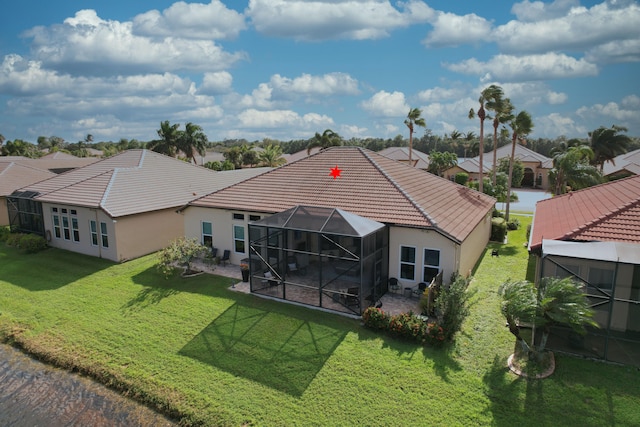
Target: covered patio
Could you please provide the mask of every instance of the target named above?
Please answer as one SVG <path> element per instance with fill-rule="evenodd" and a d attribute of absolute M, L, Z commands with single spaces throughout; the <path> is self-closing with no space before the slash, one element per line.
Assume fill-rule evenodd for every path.
<path fill-rule="evenodd" d="M 388 270 L 388 230 L 384 224 L 335 208 L 311 206 L 297 206 L 256 222 L 249 224 L 250 256 L 244 260 L 250 267 L 250 288 L 251 292 L 335 311 L 359 315 L 369 306 L 375 304 L 387 290 Z"/>

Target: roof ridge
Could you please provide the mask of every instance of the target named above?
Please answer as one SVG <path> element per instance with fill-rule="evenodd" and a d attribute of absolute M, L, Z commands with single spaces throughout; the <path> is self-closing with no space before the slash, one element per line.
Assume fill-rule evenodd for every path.
<path fill-rule="evenodd" d="M 438 223 L 420 206 L 417 203 L 391 176 L 373 159 L 361 147 L 357 147 L 364 156 L 393 186 L 402 194 L 404 198 L 408 200 L 417 211 L 419 212 L 430 222 L 432 226 L 438 226 Z M 392 161 L 392 159 L 388 159 Z M 414 166 L 407 166 L 410 167 Z"/>
<path fill-rule="evenodd" d="M 103 209 L 110 215 L 112 215 L 111 214 L 106 207 L 106 199 L 107 199 L 115 181 L 116 176 L 120 168 L 114 168 L 114 169 L 110 171 L 106 171 L 105 173 L 112 173 L 111 177 L 107 186 L 100 201 L 99 206 Z M 124 169 L 126 168 L 121 168 Z"/>
<path fill-rule="evenodd" d="M 635 207 L 640 206 L 640 199 L 634 199 L 627 203 L 622 205 L 620 208 L 613 211 L 610 211 L 598 217 L 567 233 L 563 237 L 563 239 L 568 239 L 573 237 L 581 233 L 614 217 Z"/>

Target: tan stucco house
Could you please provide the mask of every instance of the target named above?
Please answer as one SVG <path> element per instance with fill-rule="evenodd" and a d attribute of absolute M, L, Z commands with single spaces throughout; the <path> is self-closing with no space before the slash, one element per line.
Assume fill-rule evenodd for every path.
<path fill-rule="evenodd" d="M 191 200 L 234 183 L 264 172 L 269 168 L 222 172 L 216 172 L 147 150 L 129 150 L 112 157 L 69 171 L 32 185 L 21 188 L 14 198 L 25 203 L 30 203 L 36 212 L 39 208 L 42 219 L 41 230 L 25 230 L 43 234 L 51 246 L 117 261 L 123 261 L 150 253 L 165 247 L 170 240 L 184 236 L 184 222 L 175 210 Z"/>
<path fill-rule="evenodd" d="M 520 144 L 516 144 L 515 157 L 522 162 L 524 169 L 524 175 L 522 183 L 522 187 L 529 188 L 535 188 L 547 190 L 549 186 L 548 173 L 553 167 L 553 160 Z M 470 159 L 466 159 L 455 166 L 445 171 L 443 176 L 453 181 L 456 174 L 462 172 L 467 173 L 472 180 L 479 180 L 480 176 L 479 156 Z M 488 177 L 491 173 L 493 169 L 493 150 L 483 154 L 483 176 Z M 496 157 L 497 161 L 503 158 L 511 158 L 512 144 L 508 144 L 501 147 L 496 150 Z"/>
<path fill-rule="evenodd" d="M 53 177 L 55 174 L 47 170 L 43 170 L 17 161 L 4 161 L 5 157 L 0 157 L 0 226 L 5 226 L 10 224 L 7 197 L 11 195 L 14 191 L 22 187 Z"/>
<path fill-rule="evenodd" d="M 328 308 L 339 292 L 333 286 L 334 274 L 361 284 L 359 298 L 373 301 L 385 292 L 388 278 L 398 278 L 402 289 L 414 287 L 421 282 L 428 282 L 440 272 L 447 282 L 452 273 L 468 274 L 483 252 L 490 236 L 491 214 L 496 199 L 360 147 L 333 147 L 245 181 L 194 200 L 182 210 L 185 222 L 185 235 L 217 247 L 219 254 L 228 249 L 232 264 L 250 263 L 252 271 L 252 292 L 265 291 L 261 286 L 267 283 L 280 298 L 296 299 L 294 290 L 304 288 L 315 289 L 320 299 L 310 304 Z M 276 280 L 269 280 L 267 269 L 280 278 L 282 287 L 274 287 Z M 292 269 L 306 271 L 304 277 L 290 273 Z M 367 305 L 360 300 L 356 314 Z"/>

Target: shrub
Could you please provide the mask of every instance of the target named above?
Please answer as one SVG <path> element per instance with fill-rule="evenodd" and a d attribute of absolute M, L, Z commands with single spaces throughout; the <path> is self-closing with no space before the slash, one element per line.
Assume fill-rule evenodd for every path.
<path fill-rule="evenodd" d="M 425 342 L 430 345 L 435 346 L 443 344 L 446 338 L 445 330 L 435 322 L 429 322 L 427 324 L 425 338 Z"/>
<path fill-rule="evenodd" d="M 33 234 L 23 234 L 19 241 L 19 245 L 20 249 L 27 253 L 36 253 L 41 251 L 47 248 L 47 242 L 45 238 L 41 236 Z"/>
<path fill-rule="evenodd" d="M 504 242 L 505 237 L 507 232 L 507 227 L 505 219 L 500 217 L 492 218 L 491 234 L 490 239 L 492 241 L 500 242 L 500 243 Z"/>
<path fill-rule="evenodd" d="M 377 330 L 384 330 L 388 329 L 390 318 L 390 316 L 379 308 L 372 307 L 368 307 L 364 312 L 362 316 L 363 320 L 365 326 Z"/>
<path fill-rule="evenodd" d="M 6 241 L 8 237 L 10 234 L 11 230 L 9 226 L 3 226 L 1 227 L 0 228 L 0 242 L 5 241 Z"/>
<path fill-rule="evenodd" d="M 492 218 L 497 218 L 495 217 L 504 218 L 504 213 L 503 213 L 494 207 L 492 213 Z"/>
<path fill-rule="evenodd" d="M 392 335 L 403 338 L 423 342 L 426 335 L 426 324 L 422 318 L 417 316 L 411 312 L 407 313 L 391 316 L 389 323 L 389 330 Z"/>
<path fill-rule="evenodd" d="M 466 173 L 462 172 L 455 174 L 454 181 L 457 183 L 462 185 L 466 185 L 469 179 L 469 175 Z"/>
<path fill-rule="evenodd" d="M 514 219 L 510 219 L 508 223 L 507 224 L 507 229 L 510 231 L 516 230 L 520 228 L 520 223 L 519 219 L 515 218 Z"/>
<path fill-rule="evenodd" d="M 464 321 L 470 312 L 469 305 L 469 301 L 472 295 L 467 289 L 470 280 L 459 275 L 455 275 L 453 281 L 448 285 L 443 285 L 435 301 L 438 325 L 442 327 L 444 336 L 446 340 L 451 340 L 456 333 L 460 330 Z"/>
<path fill-rule="evenodd" d="M 19 248 L 20 246 L 20 241 L 24 234 L 20 233 L 10 233 L 6 239 L 6 243 L 8 247 L 9 246 Z"/>
<path fill-rule="evenodd" d="M 207 247 L 198 243 L 197 239 L 192 239 L 180 238 L 171 242 L 169 246 L 159 252 L 159 261 L 157 267 L 167 278 L 174 273 L 176 264 L 182 265 L 188 273 L 191 269 L 191 263 L 195 257 L 205 253 L 209 250 Z"/>

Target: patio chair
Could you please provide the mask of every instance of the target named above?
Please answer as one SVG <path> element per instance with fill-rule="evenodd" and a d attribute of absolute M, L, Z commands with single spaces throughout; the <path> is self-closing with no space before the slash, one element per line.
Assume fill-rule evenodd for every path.
<path fill-rule="evenodd" d="M 417 287 L 412 290 L 412 297 L 421 298 L 427 288 L 428 285 L 424 282 L 420 282 Z"/>
<path fill-rule="evenodd" d="M 217 256 L 218 248 L 212 247 L 211 250 L 211 256 L 212 258 L 216 258 Z"/>
<path fill-rule="evenodd" d="M 345 302 L 347 306 L 360 306 L 359 289 L 358 287 L 352 287 L 347 289 L 347 293 L 350 294 L 346 296 L 346 300 Z"/>
<path fill-rule="evenodd" d="M 396 293 L 400 291 L 400 285 L 397 278 L 392 278 L 394 277 L 388 279 L 388 286 L 389 290 L 393 293 Z"/>
<path fill-rule="evenodd" d="M 230 250 L 224 250 L 223 255 L 223 256 L 220 260 L 220 261 L 224 267 L 230 260 Z"/>

